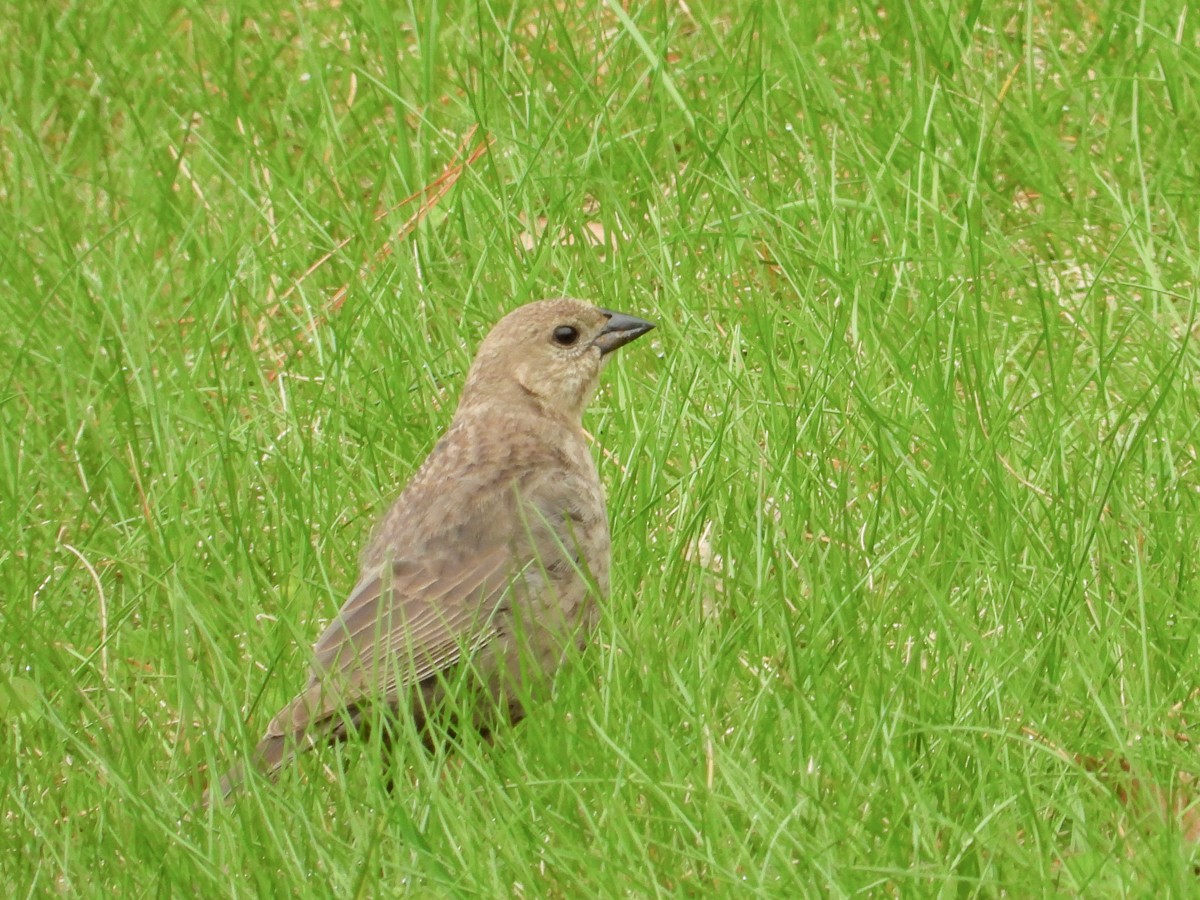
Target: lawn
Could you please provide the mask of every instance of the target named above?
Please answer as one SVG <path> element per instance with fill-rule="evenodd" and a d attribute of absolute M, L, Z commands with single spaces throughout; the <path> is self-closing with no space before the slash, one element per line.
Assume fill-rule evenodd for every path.
<path fill-rule="evenodd" d="M 0 613 L 6 645 L 0 659 L 0 883 L 11 896 L 1038 896 L 1166 896 L 1200 892 L 1200 767 L 1193 744 L 1200 715 L 1200 16 L 1174 3 L 860 4 L 724 0 L 231 4 L 58 0 L 0 7 Z M 353 585 L 361 542 L 447 425 L 474 349 L 494 320 L 521 302 L 564 293 L 657 321 L 657 330 L 619 353 L 586 417 L 613 521 L 614 587 L 592 646 L 560 674 L 553 696 L 491 744 L 469 734 L 446 753 L 403 742 L 389 794 L 376 740 L 309 753 L 275 784 L 255 779 L 231 806 L 196 807 L 211 778 L 248 753 L 271 715 L 302 684 L 311 642 Z"/>

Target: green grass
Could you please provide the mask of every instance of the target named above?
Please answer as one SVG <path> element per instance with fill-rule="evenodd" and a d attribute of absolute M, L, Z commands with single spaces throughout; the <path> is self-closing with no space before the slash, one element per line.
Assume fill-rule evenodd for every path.
<path fill-rule="evenodd" d="M 773 896 L 1177 895 L 1197 892 L 1200 850 L 1183 835 L 1200 811 L 1165 815 L 1155 792 L 1190 805 L 1200 681 L 1200 368 L 1196 343 L 1200 226 L 1200 19 L 1172 3 L 1038 4 L 550 3 L 163 4 L 67 1 L 2 7 L 0 77 L 0 656 L 0 876 L 10 895 L 188 895 Z M 530 718 L 491 746 L 471 739 L 449 756 L 407 752 L 392 796 L 366 744 L 308 756 L 275 786 L 255 782 L 235 806 L 190 814 L 213 773 L 239 758 L 304 677 L 308 645 L 352 584 L 361 540 L 447 424 L 472 351 L 493 320 L 520 302 L 562 293 L 654 318 L 660 329 L 620 354 L 588 416 L 613 518 L 615 582 L 599 636 Z M 473 127 L 494 142 L 409 235 L 402 200 L 439 177 Z M 593 247 L 586 236 L 601 228 L 616 246 Z"/>

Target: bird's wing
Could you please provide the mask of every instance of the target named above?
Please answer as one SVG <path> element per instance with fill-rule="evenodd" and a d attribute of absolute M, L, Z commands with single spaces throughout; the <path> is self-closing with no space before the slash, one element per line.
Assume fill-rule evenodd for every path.
<path fill-rule="evenodd" d="M 493 506 L 490 517 L 476 515 L 466 558 L 437 553 L 425 557 L 405 556 L 383 562 L 365 575 L 315 645 L 313 673 L 308 687 L 272 719 L 258 748 L 260 768 L 274 770 L 293 753 L 288 746 L 317 743 L 342 730 L 345 717 L 355 718 L 366 699 L 404 705 L 408 693 L 486 645 L 498 635 L 505 611 L 519 599 L 509 596 L 515 588 L 524 600 L 539 598 L 542 612 L 560 618 L 568 610 L 552 610 L 546 592 L 552 582 L 574 577 L 581 563 L 574 533 L 581 491 L 579 479 L 541 472 L 524 486 L 523 514 L 513 508 L 511 524 Z M 514 568 L 513 541 L 525 545 L 528 555 Z"/>
<path fill-rule="evenodd" d="M 442 672 L 487 643 L 497 634 L 496 617 L 515 575 L 507 547 L 496 547 L 487 552 L 474 554 L 468 563 L 433 572 L 428 565 L 406 560 L 392 561 L 363 578 L 316 643 L 313 675 L 307 688 L 273 719 L 263 740 L 302 735 L 311 726 L 340 712 L 352 712 L 362 700 L 372 698 L 397 702 L 403 692 Z"/>

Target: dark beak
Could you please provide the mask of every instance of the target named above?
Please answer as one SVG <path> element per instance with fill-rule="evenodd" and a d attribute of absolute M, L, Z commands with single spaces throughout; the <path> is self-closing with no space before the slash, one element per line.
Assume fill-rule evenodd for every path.
<path fill-rule="evenodd" d="M 632 341 L 654 328 L 654 324 L 645 320 L 632 316 L 601 308 L 598 310 L 609 318 L 604 328 L 593 343 L 601 349 L 602 355 L 606 355 Z"/>

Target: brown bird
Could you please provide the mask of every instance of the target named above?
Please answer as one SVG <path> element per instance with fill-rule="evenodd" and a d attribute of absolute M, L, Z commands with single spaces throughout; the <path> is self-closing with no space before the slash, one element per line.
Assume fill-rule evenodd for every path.
<path fill-rule="evenodd" d="M 254 753 L 253 766 L 271 776 L 303 750 L 358 731 L 372 709 L 412 716 L 421 729 L 445 697 L 447 677 L 469 664 L 469 679 L 481 696 L 472 725 L 486 732 L 497 719 L 517 720 L 525 714 L 521 698 L 552 674 L 570 645 L 582 646 L 609 586 L 610 538 L 602 487 L 582 429 L 582 415 L 610 353 L 655 327 L 649 322 L 568 298 L 526 304 L 497 322 L 477 351 L 450 427 L 378 525 L 362 556 L 360 578 L 340 612 L 317 640 L 308 686 L 272 719 Z M 224 777 L 218 789 L 226 798 L 244 779 L 240 767 Z"/>

